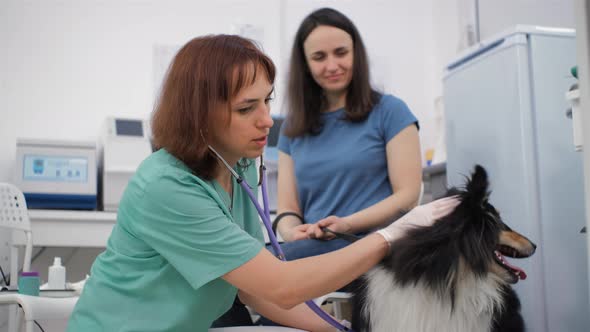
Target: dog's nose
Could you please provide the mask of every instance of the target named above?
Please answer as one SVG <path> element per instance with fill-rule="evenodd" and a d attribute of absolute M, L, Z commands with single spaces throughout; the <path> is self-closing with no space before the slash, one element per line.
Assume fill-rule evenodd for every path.
<path fill-rule="evenodd" d="M 532 248 L 533 248 L 531 252 L 531 255 L 535 253 L 537 246 L 536 244 L 531 242 Z"/>

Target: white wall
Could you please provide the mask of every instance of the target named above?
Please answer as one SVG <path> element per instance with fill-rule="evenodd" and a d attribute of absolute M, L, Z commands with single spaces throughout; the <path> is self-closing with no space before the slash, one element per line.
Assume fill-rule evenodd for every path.
<path fill-rule="evenodd" d="M 480 33 L 482 40 L 508 28 L 516 24 L 528 24 L 554 27 L 575 28 L 574 9 L 574 0 L 569 0 L 479 0 Z"/>

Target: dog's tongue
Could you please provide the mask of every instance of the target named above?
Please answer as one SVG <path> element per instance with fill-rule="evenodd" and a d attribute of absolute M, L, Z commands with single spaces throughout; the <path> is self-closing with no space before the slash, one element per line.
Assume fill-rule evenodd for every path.
<path fill-rule="evenodd" d="M 518 279 L 525 280 L 527 277 L 527 273 L 526 275 L 525 271 L 520 268 L 510 264 L 505 258 L 504 261 L 504 262 L 506 266 L 515 271 L 517 271 L 517 273 L 514 273 L 520 278 Z"/>

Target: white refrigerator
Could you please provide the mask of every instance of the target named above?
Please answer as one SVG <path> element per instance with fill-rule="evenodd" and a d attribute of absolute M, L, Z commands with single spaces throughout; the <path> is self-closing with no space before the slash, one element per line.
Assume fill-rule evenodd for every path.
<path fill-rule="evenodd" d="M 585 225 L 583 171 L 582 154 L 574 150 L 571 119 L 566 117 L 567 102 L 564 95 L 576 81 L 570 74 L 570 68 L 576 65 L 575 32 L 571 30 L 528 26 L 518 26 L 513 29 L 484 42 L 478 47 L 467 51 L 447 66 L 444 79 L 445 124 L 447 144 L 447 180 L 450 185 L 462 185 L 475 164 L 481 164 L 488 170 L 492 191 L 491 200 L 510 227 L 526 236 L 538 245 L 536 254 L 528 259 L 510 261 L 525 270 L 529 276 L 514 287 L 519 295 L 527 330 L 537 332 L 590 332 L 590 318 L 587 263 L 586 234 L 580 232 Z"/>

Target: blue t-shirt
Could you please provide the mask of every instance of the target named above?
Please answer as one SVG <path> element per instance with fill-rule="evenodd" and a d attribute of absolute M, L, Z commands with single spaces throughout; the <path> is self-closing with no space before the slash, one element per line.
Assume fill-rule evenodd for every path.
<path fill-rule="evenodd" d="M 306 135 L 293 138 L 281 134 L 278 145 L 279 150 L 291 156 L 294 162 L 296 181 L 300 205 L 306 223 L 314 223 L 330 215 L 344 217 L 371 206 L 391 195 L 392 189 L 388 176 L 387 167 L 386 144 L 403 129 L 411 125 L 418 125 L 418 121 L 403 101 L 391 95 L 383 95 L 380 101 L 369 114 L 367 119 L 358 123 L 353 123 L 343 119 L 344 109 L 321 114 L 323 127 L 319 135 Z"/>

